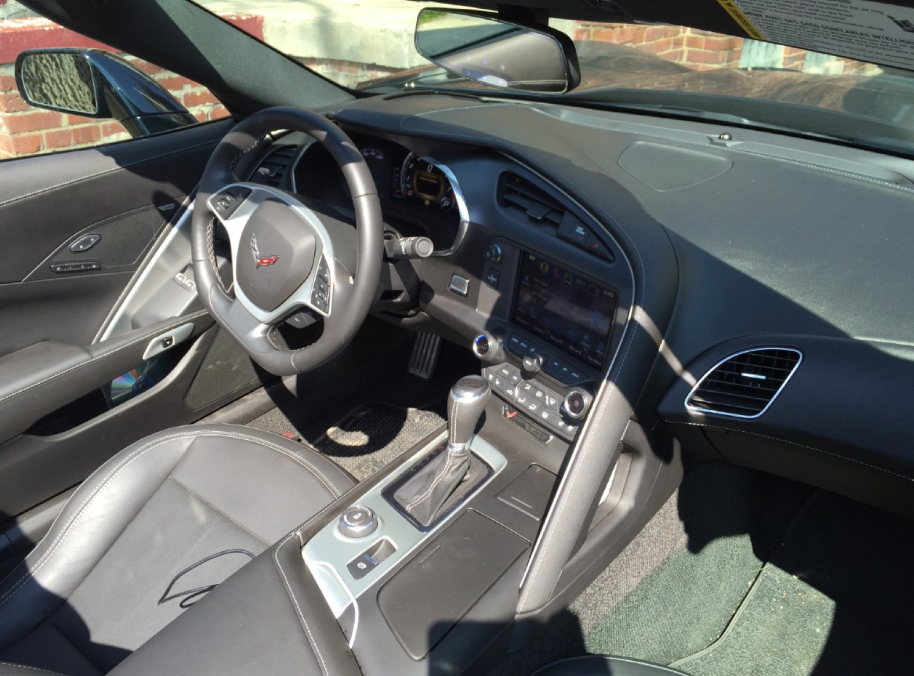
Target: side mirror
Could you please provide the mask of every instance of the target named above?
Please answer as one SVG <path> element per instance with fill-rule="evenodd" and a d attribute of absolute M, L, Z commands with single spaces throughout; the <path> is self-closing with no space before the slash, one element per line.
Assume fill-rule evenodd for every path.
<path fill-rule="evenodd" d="M 94 118 L 118 120 L 134 138 L 196 123 L 196 119 L 190 113 L 153 79 L 120 57 L 104 51 L 89 49 L 38 49 L 21 51 L 16 60 L 15 77 L 21 98 L 31 106 Z"/>
<path fill-rule="evenodd" d="M 573 41 L 564 34 L 544 26 L 531 27 L 506 21 L 494 14 L 465 10 L 450 10 L 424 9 L 419 12 L 415 35 L 416 50 L 423 56 L 442 68 L 467 79 L 503 89 L 544 93 L 565 93 L 575 88 L 580 82 L 580 73 Z"/>

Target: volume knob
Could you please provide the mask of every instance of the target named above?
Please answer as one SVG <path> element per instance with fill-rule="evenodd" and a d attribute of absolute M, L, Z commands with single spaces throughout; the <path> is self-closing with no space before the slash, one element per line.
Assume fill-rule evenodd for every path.
<path fill-rule="evenodd" d="M 586 415 L 592 403 L 592 395 L 587 391 L 581 388 L 572 388 L 568 393 L 565 398 L 562 405 L 563 412 L 570 418 L 574 420 L 582 420 Z"/>

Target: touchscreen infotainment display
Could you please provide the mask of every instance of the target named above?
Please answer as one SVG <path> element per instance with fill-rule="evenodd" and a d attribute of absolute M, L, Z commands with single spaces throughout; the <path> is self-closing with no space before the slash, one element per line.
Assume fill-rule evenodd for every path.
<path fill-rule="evenodd" d="M 617 292 L 593 282 L 558 264 L 530 253 L 521 252 L 517 292 L 512 319 L 515 323 L 595 368 L 602 368 L 608 347 L 618 301 Z"/>

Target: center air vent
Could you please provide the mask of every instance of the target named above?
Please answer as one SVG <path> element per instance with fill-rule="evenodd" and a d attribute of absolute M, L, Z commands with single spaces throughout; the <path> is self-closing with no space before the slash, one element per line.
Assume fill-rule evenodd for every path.
<path fill-rule="evenodd" d="M 686 407 L 693 411 L 742 418 L 756 418 L 764 413 L 786 384 L 802 360 L 802 353 L 792 348 L 763 348 L 741 352 L 731 356 L 719 363 L 702 377 L 686 398 Z"/>
<path fill-rule="evenodd" d="M 252 182 L 276 187 L 280 186 L 289 169 L 291 163 L 299 149 L 295 146 L 280 146 L 270 152 L 261 162 L 250 178 Z"/>
<path fill-rule="evenodd" d="M 557 227 L 561 223 L 566 211 L 564 207 L 549 195 L 528 181 L 515 174 L 506 173 L 501 176 L 499 188 L 499 196 L 502 206 L 524 212 L 529 219 L 539 223 L 550 224 Z"/>

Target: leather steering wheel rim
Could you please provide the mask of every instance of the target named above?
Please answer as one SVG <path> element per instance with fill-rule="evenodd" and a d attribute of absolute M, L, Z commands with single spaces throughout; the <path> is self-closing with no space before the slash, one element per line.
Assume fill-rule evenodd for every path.
<path fill-rule="evenodd" d="M 329 361 L 349 343 L 363 323 L 374 300 L 380 279 L 383 251 L 383 219 L 374 179 L 360 151 L 341 129 L 322 115 L 292 107 L 277 107 L 263 110 L 241 121 L 219 143 L 206 166 L 196 195 L 191 222 L 192 256 L 198 295 L 215 320 L 235 338 L 253 360 L 269 372 L 281 376 L 303 373 Z M 295 196 L 267 186 L 243 183 L 235 173 L 239 160 L 257 148 L 275 130 L 301 131 L 316 139 L 327 149 L 342 171 L 350 192 L 356 217 L 357 262 L 352 274 L 339 262 L 325 255 L 333 251 L 325 241 L 322 249 L 330 274 L 327 307 L 322 335 L 311 345 L 293 350 L 278 346 L 270 335 L 271 328 L 283 320 L 256 306 L 236 288 L 236 294 L 230 295 L 219 278 L 213 248 L 216 217 L 228 228 L 230 223 L 213 208 L 211 199 L 216 194 L 225 195 L 226 187 L 255 191 L 244 201 L 253 204 L 258 200 L 283 203 L 313 230 L 321 231 L 316 215 L 296 200 Z M 318 265 L 316 261 L 306 279 L 296 292 L 300 297 L 306 283 L 317 284 Z M 240 252 L 233 237 L 233 275 L 236 283 Z M 294 302 L 294 292 L 287 302 Z M 243 202 L 236 212 L 242 212 Z"/>

